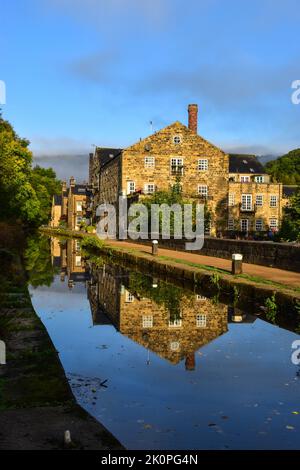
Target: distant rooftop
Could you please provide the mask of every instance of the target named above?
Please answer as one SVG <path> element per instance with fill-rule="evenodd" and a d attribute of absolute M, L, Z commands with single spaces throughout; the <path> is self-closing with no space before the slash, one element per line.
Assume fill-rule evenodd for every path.
<path fill-rule="evenodd" d="M 283 185 L 283 196 L 287 198 L 291 197 L 296 191 L 298 187 L 297 185 Z"/>
<path fill-rule="evenodd" d="M 265 174 L 264 166 L 260 163 L 255 155 L 245 154 L 229 154 L 229 173 L 232 173 Z"/>
<path fill-rule="evenodd" d="M 96 155 L 100 160 L 101 167 L 102 166 L 104 166 L 117 156 L 122 152 L 122 149 L 118 148 L 103 148 L 97 147 L 96 151 Z"/>

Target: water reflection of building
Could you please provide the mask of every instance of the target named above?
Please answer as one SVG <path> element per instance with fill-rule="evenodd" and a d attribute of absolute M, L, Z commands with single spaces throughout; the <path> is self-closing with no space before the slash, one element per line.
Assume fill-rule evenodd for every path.
<path fill-rule="evenodd" d="M 74 239 L 69 239 L 65 241 L 62 241 L 56 238 L 51 238 L 51 248 L 52 262 L 53 266 L 60 267 L 60 276 L 62 283 L 67 279 L 69 288 L 73 287 L 76 282 L 84 282 L 89 279 L 89 272 L 84 259 L 82 255 L 79 241 Z"/>
<path fill-rule="evenodd" d="M 151 284 L 150 280 L 136 273 L 128 274 L 118 267 L 106 266 L 93 270 L 88 292 L 94 324 L 103 324 L 107 316 L 111 322 L 121 333 L 167 360 L 175 364 L 185 359 L 185 368 L 191 370 L 195 368 L 195 351 L 227 331 L 227 306 L 213 301 L 205 297 L 185 292 L 177 287 L 156 281 Z"/>

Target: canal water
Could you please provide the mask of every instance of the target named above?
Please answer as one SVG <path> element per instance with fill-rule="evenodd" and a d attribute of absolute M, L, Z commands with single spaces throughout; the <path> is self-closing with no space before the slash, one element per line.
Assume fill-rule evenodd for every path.
<path fill-rule="evenodd" d="M 255 312 L 255 307 L 250 313 L 208 297 L 160 280 L 107 263 L 100 259 L 88 262 L 82 257 L 78 243 L 73 240 L 65 241 L 51 240 L 51 263 L 44 262 L 43 266 L 31 263 L 29 275 L 32 283 L 30 289 L 34 308 L 46 327 L 56 348 L 78 403 L 110 430 L 127 449 L 299 449 L 300 413 L 300 380 L 298 366 L 292 363 L 292 343 L 300 337 L 295 333 L 263 320 Z"/>

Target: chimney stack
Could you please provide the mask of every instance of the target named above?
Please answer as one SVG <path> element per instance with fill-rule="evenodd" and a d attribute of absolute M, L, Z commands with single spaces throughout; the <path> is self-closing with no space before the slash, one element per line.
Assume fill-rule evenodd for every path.
<path fill-rule="evenodd" d="M 188 126 L 190 130 L 196 134 L 197 134 L 197 130 L 198 114 L 198 105 L 196 104 L 189 104 L 188 109 Z"/>
<path fill-rule="evenodd" d="M 74 188 L 75 184 L 75 178 L 72 176 L 70 179 L 70 188 Z"/>

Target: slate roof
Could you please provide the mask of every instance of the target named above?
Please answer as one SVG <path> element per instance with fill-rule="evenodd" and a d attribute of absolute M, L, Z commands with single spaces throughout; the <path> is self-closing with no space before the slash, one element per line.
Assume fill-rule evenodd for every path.
<path fill-rule="evenodd" d="M 283 185 L 283 196 L 287 198 L 291 197 L 296 191 L 298 186 L 294 185 Z"/>
<path fill-rule="evenodd" d="M 75 184 L 74 188 L 73 189 L 72 193 L 76 195 L 87 195 L 87 188 L 85 184 Z"/>
<path fill-rule="evenodd" d="M 264 174 L 266 173 L 263 166 L 257 159 L 256 155 L 240 154 L 229 154 L 229 173 L 231 173 Z"/>
<path fill-rule="evenodd" d="M 122 149 L 118 148 L 103 148 L 97 147 L 96 152 L 97 157 L 101 160 L 100 161 L 101 167 L 105 166 L 105 165 L 119 155 L 122 151 Z"/>

